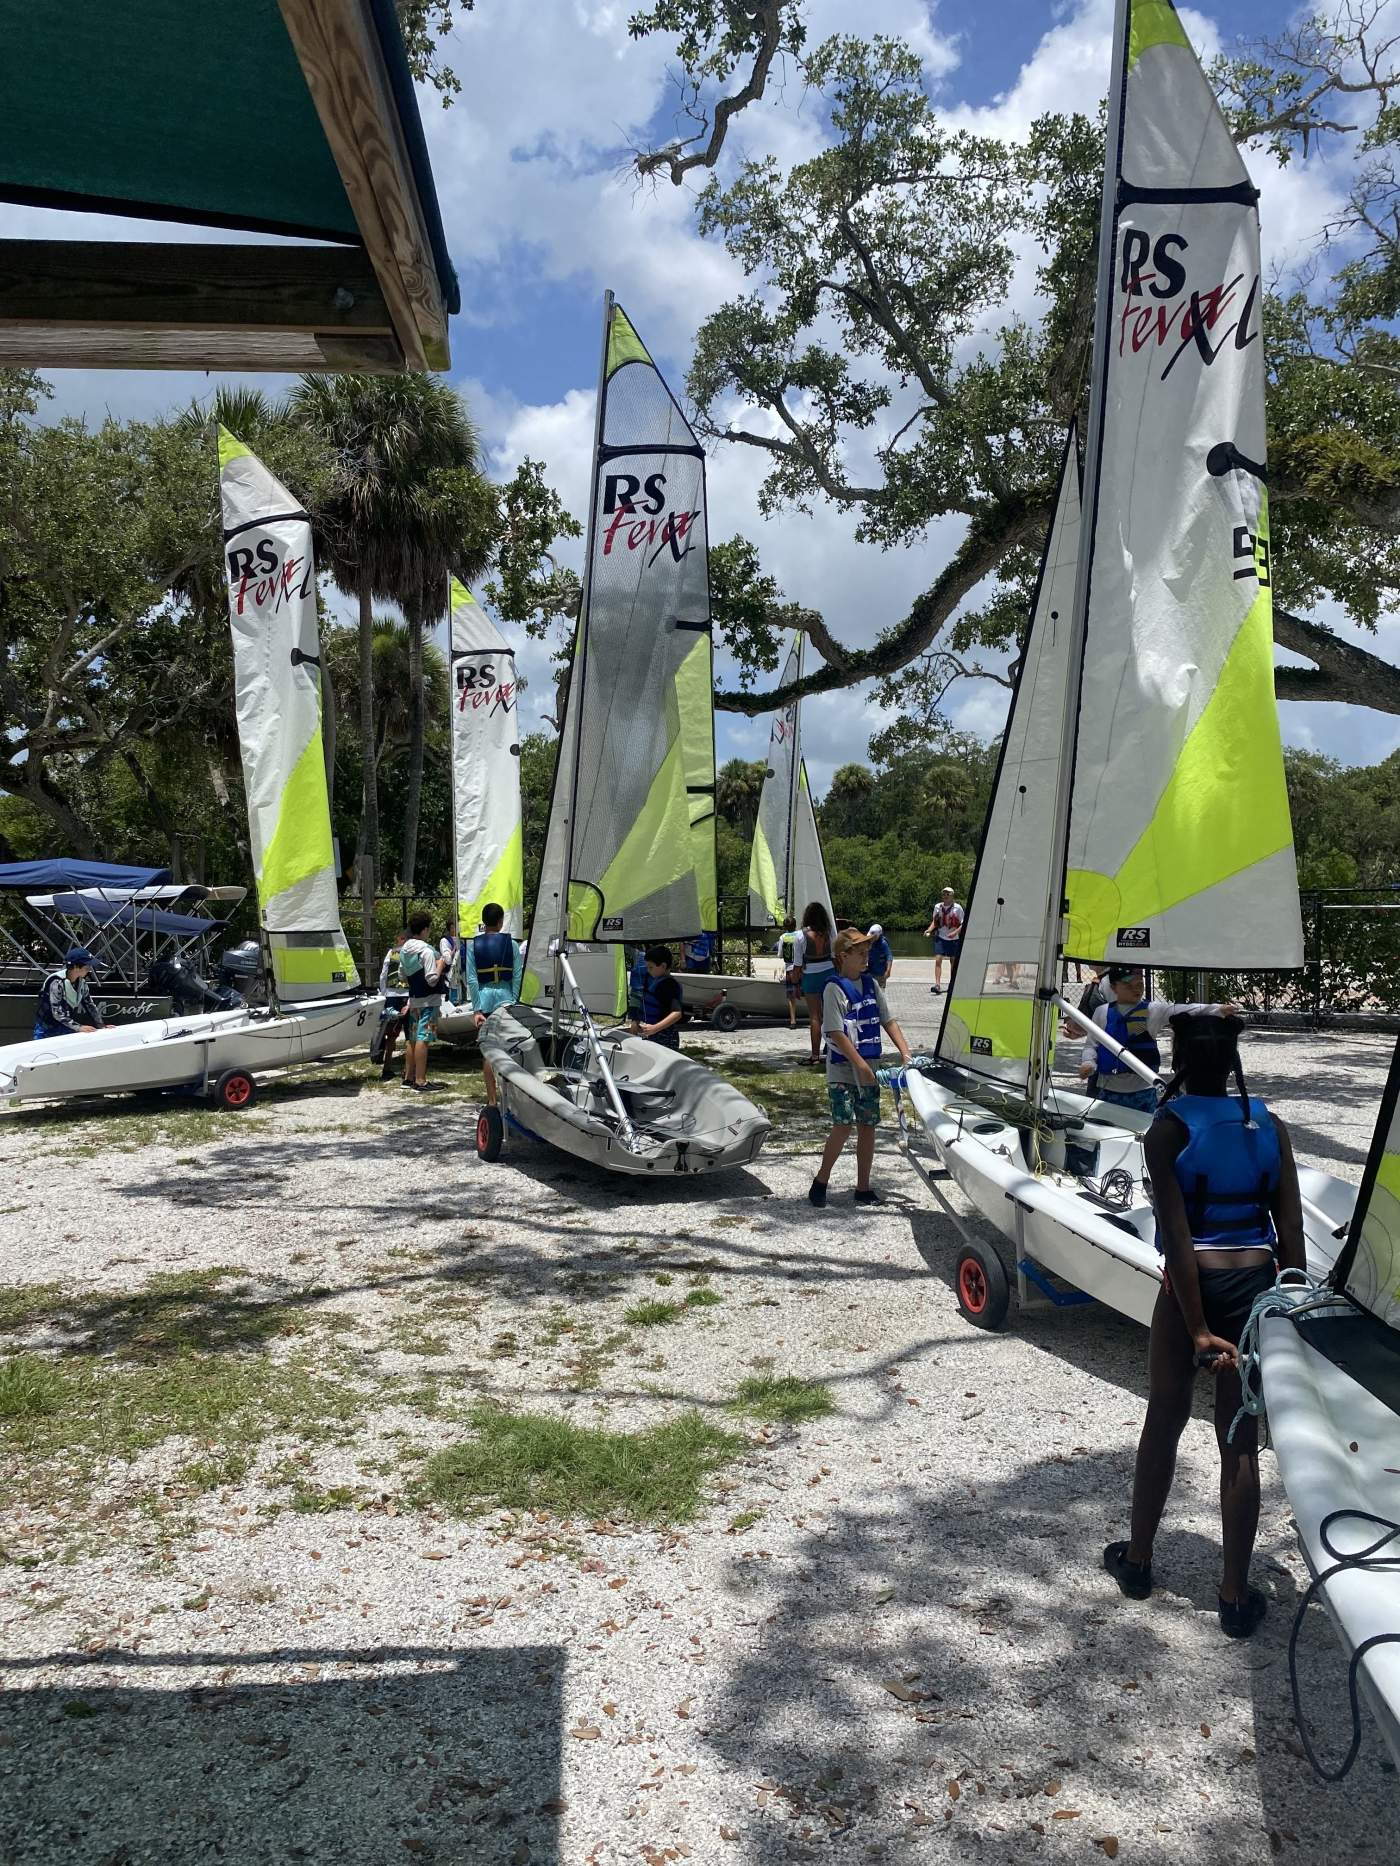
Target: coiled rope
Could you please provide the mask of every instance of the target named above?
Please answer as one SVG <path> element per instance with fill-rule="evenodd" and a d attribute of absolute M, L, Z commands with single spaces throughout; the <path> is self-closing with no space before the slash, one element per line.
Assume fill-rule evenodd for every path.
<path fill-rule="evenodd" d="M 1300 1601 L 1289 1640 L 1288 1659 L 1294 1718 L 1307 1758 L 1318 1777 L 1329 1784 L 1341 1781 L 1350 1771 L 1358 1755 L 1362 1734 L 1358 1678 L 1360 1662 L 1370 1651 L 1383 1644 L 1400 1643 L 1400 1631 L 1377 1634 L 1357 1644 L 1351 1655 L 1346 1678 L 1353 1732 L 1344 1759 L 1335 1770 L 1328 1770 L 1319 1760 L 1304 1723 L 1297 1669 L 1297 1647 L 1305 1612 L 1320 1588 L 1340 1573 L 1357 1572 L 1400 1574 L 1400 1523 L 1367 1511 L 1347 1508 L 1330 1513 L 1319 1526 L 1319 1543 L 1334 1565 L 1316 1574 Z M 1369 1546 L 1346 1555 L 1332 1543 L 1329 1533 L 1331 1526 L 1345 1519 L 1374 1526 L 1382 1532 Z M 1398 1544 L 1394 1553 L 1385 1556 L 1380 1552 L 1390 1544 Z"/>

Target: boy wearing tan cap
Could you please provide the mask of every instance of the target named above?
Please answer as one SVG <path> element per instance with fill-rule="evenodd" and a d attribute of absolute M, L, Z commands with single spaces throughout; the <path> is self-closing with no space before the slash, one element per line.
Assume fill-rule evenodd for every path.
<path fill-rule="evenodd" d="M 902 1032 L 891 1016 L 883 990 L 868 969 L 871 938 L 852 928 L 838 933 L 832 949 L 838 975 L 824 987 L 822 1027 L 827 1049 L 827 1084 L 833 1124 L 808 1196 L 813 1206 L 824 1207 L 831 1172 L 855 1126 L 857 1179 L 855 1203 L 870 1206 L 881 1201 L 869 1184 L 881 1104 L 874 1071 L 882 1050 L 882 1032 L 888 1033 L 906 1065 L 911 1054 Z"/>

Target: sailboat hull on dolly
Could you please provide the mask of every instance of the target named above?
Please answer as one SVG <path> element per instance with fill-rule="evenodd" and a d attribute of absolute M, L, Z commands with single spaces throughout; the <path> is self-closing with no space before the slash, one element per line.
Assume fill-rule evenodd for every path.
<path fill-rule="evenodd" d="M 613 1078 L 634 1129 L 634 1144 L 626 1145 L 582 1036 L 561 1025 L 557 1062 L 552 1060 L 551 1018 L 519 1004 L 494 1012 L 481 1031 L 481 1048 L 495 1075 L 501 1112 L 508 1127 L 603 1168 L 632 1175 L 697 1174 L 744 1165 L 757 1156 L 771 1127 L 767 1117 L 727 1082 L 679 1052 L 622 1031 L 601 1032 Z"/>

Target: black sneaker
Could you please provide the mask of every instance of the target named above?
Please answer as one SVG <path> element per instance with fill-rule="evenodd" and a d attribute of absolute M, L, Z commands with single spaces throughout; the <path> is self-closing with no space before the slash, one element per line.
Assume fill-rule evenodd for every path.
<path fill-rule="evenodd" d="M 827 1202 L 827 1185 L 819 1180 L 814 1179 L 809 1189 L 808 1197 L 811 1204 L 818 1208 L 824 1208 Z"/>
<path fill-rule="evenodd" d="M 1222 1631 L 1231 1639 L 1246 1639 L 1253 1635 L 1266 1615 L 1268 1603 L 1265 1595 L 1257 1589 L 1249 1588 L 1243 1601 L 1228 1602 L 1218 1597 L 1218 1615 Z"/>
<path fill-rule="evenodd" d="M 872 1188 L 858 1189 L 853 1193 L 855 1204 L 866 1206 L 880 1205 L 885 1202 L 882 1194 Z"/>
<path fill-rule="evenodd" d="M 1122 1593 L 1130 1599 L 1143 1600 L 1151 1595 L 1153 1587 L 1152 1564 L 1131 1562 L 1127 1557 L 1128 1541 L 1117 1541 L 1108 1545 L 1103 1552 L 1103 1564 L 1106 1571 L 1114 1577 Z"/>

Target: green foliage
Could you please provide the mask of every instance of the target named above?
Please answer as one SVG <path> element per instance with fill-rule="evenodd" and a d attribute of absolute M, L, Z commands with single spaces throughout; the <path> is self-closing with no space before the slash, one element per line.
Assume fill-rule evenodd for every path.
<path fill-rule="evenodd" d="M 835 1410 L 835 1401 L 829 1389 L 823 1384 L 792 1375 L 760 1375 L 747 1378 L 741 1383 L 732 1409 L 766 1421 L 794 1424 L 826 1416 Z"/>
<path fill-rule="evenodd" d="M 430 83 L 439 93 L 445 108 L 461 93 L 461 83 L 455 72 L 444 60 L 439 42 L 451 34 L 457 22 L 457 14 L 464 16 L 473 10 L 475 0 L 394 0 L 410 72 L 420 82 Z"/>
<path fill-rule="evenodd" d="M 703 1504 L 705 1479 L 743 1449 L 742 1437 L 713 1426 L 697 1412 L 686 1413 L 660 1426 L 632 1433 L 578 1427 L 564 1420 L 533 1414 L 516 1414 L 481 1405 L 469 1415 L 476 1439 L 431 1457 L 423 1472 L 425 1496 L 459 1513 L 478 1513 L 492 1509 L 546 1510 L 558 1515 L 660 1524 L 692 1520 Z"/>

